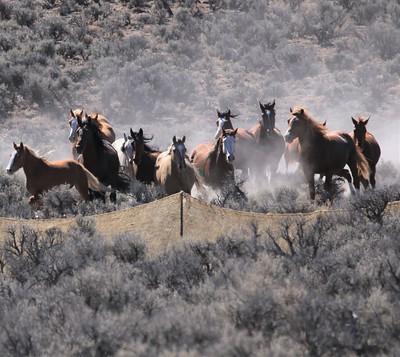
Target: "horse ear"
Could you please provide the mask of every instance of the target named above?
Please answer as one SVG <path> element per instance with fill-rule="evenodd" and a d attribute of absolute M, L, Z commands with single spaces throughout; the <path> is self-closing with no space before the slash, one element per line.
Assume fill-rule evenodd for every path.
<path fill-rule="evenodd" d="M 290 113 L 293 114 L 293 110 L 291 106 L 290 109 Z"/>
<path fill-rule="evenodd" d="M 300 110 L 300 114 L 304 114 L 304 109 L 302 107 Z"/>
<path fill-rule="evenodd" d="M 217 108 L 217 116 L 220 117 L 221 117 L 221 114 Z"/>
<path fill-rule="evenodd" d="M 274 99 L 271 105 L 274 109 L 275 106 L 275 99 Z"/>
<path fill-rule="evenodd" d="M 20 143 L 20 149 L 23 149 L 24 147 L 23 143 L 21 141 Z"/>
<path fill-rule="evenodd" d="M 83 108 L 79 114 L 79 117 L 82 117 L 83 115 Z"/>
<path fill-rule="evenodd" d="M 124 134 L 124 141 L 126 142 L 128 140 L 126 134 L 124 132 L 123 136 Z"/>
<path fill-rule="evenodd" d="M 259 101 L 259 105 L 262 112 L 264 112 L 264 108 L 263 104 Z"/>
<path fill-rule="evenodd" d="M 183 144 L 184 143 L 185 143 L 186 138 L 184 135 L 181 140 Z"/>
<path fill-rule="evenodd" d="M 176 144 L 176 136 L 174 135 L 172 139 L 173 144 Z"/>
<path fill-rule="evenodd" d="M 230 118 L 231 115 L 231 110 L 229 109 L 227 113 Z"/>
<path fill-rule="evenodd" d="M 70 116 L 73 118 L 75 118 L 75 115 L 72 109 L 70 109 Z"/>
<path fill-rule="evenodd" d="M 327 121 L 325 120 L 322 124 L 325 128 Z"/>
<path fill-rule="evenodd" d="M 18 146 L 14 143 L 16 142 L 13 142 L 13 146 L 16 151 L 18 148 Z"/>
<path fill-rule="evenodd" d="M 364 125 L 368 125 L 367 124 L 370 118 L 370 116 L 364 121 Z"/>
<path fill-rule="evenodd" d="M 130 130 L 130 134 L 131 138 L 134 138 L 134 133 L 131 127 Z"/>
<path fill-rule="evenodd" d="M 354 117 L 351 117 L 353 124 L 356 126 L 358 123 L 355 119 Z"/>
<path fill-rule="evenodd" d="M 140 138 L 144 137 L 143 136 L 143 130 L 144 129 L 140 128 L 138 133 Z"/>
<path fill-rule="evenodd" d="M 236 135 L 238 131 L 238 128 L 236 128 L 233 132 L 233 136 L 237 136 Z"/>
<path fill-rule="evenodd" d="M 98 114 L 97 112 L 93 118 L 91 119 L 96 120 L 98 119 Z"/>

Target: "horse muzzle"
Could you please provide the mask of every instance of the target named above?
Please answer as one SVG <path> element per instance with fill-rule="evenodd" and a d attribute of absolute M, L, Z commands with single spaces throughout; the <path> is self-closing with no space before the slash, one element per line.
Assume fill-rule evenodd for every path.
<path fill-rule="evenodd" d="M 228 163 L 230 163 L 234 161 L 235 160 L 235 156 L 234 155 L 230 155 L 226 157 L 228 158 L 227 159 Z"/>
<path fill-rule="evenodd" d="M 12 175 L 14 172 L 15 171 L 10 168 L 6 168 L 6 172 L 8 175 Z"/>
<path fill-rule="evenodd" d="M 286 134 L 285 136 L 284 134 L 284 138 L 285 142 L 290 143 L 292 143 L 294 139 L 294 136 L 290 134 Z"/>

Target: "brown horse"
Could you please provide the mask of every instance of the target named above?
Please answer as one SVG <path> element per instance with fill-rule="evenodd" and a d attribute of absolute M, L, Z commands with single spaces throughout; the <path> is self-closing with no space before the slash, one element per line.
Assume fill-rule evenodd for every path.
<path fill-rule="evenodd" d="M 99 192 L 106 192 L 107 188 L 98 181 L 96 177 L 92 174 L 78 162 L 73 160 L 67 160 L 50 162 L 43 158 L 38 157 L 33 151 L 21 142 L 19 146 L 13 143 L 15 151 L 10 160 L 6 170 L 8 174 L 13 174 L 22 167 L 26 176 L 26 188 L 32 195 L 29 200 L 29 203 L 32 204 L 37 201 L 42 193 L 56 186 L 68 183 L 71 187 L 75 186 L 84 201 L 89 199 L 89 189 Z"/>
<path fill-rule="evenodd" d="M 381 150 L 379 145 L 377 141 L 373 135 L 369 132 L 367 130 L 366 126 L 370 118 L 365 119 L 361 117 L 359 117 L 356 119 L 352 117 L 352 121 L 354 125 L 354 131 L 350 133 L 351 136 L 356 144 L 361 150 L 368 162 L 370 169 L 370 173 L 369 180 L 362 180 L 363 185 L 366 189 L 370 183 L 373 189 L 375 188 L 376 182 L 375 178 L 376 170 L 376 166 L 378 162 L 381 155 Z"/>
<path fill-rule="evenodd" d="M 273 176 L 277 171 L 279 163 L 285 149 L 285 141 L 282 134 L 280 132 L 275 126 L 275 118 L 276 114 L 275 109 L 275 99 L 273 102 L 265 104 L 259 103 L 262 115 L 262 117 L 258 124 L 253 127 L 249 131 L 255 139 L 257 145 L 252 167 L 252 171 L 254 171 L 256 177 L 265 177 L 267 167 L 270 173 L 270 180 L 272 181 Z"/>
<path fill-rule="evenodd" d="M 349 166 L 354 181 L 354 185 L 358 190 L 360 186 L 360 176 L 366 179 L 369 177 L 369 166 L 366 159 L 349 134 L 341 132 L 328 131 L 326 127 L 314 120 L 306 110 L 302 108 L 295 108 L 294 110 L 290 109 L 292 116 L 288 121 L 288 128 L 284 138 L 286 142 L 291 143 L 295 138 L 299 138 L 300 152 L 300 163 L 309 186 L 310 199 L 315 199 L 314 173 L 318 173 L 326 177 L 324 187 L 327 191 L 330 188 L 333 175 L 343 175 L 345 164 Z"/>
<path fill-rule="evenodd" d="M 235 168 L 239 169 L 243 171 L 247 174 L 247 172 L 251 165 L 249 160 L 251 156 L 249 152 L 254 150 L 255 144 L 255 139 L 253 135 L 248 130 L 241 128 L 237 128 L 236 140 L 235 157 Z M 215 139 L 219 138 L 223 129 L 228 130 L 233 130 L 232 118 L 236 118 L 238 116 L 232 114 L 230 108 L 225 112 L 221 112 L 217 109 L 217 131 L 215 135 Z"/>
<path fill-rule="evenodd" d="M 98 113 L 91 113 L 90 115 L 84 114 L 83 109 L 78 109 L 72 110 L 71 108 L 70 113 L 69 125 L 70 127 L 70 133 L 68 138 L 70 142 L 74 144 L 77 138 L 77 131 L 79 127 L 79 123 L 86 118 L 90 118 L 98 127 L 103 138 L 111 143 L 115 141 L 116 136 L 114 131 L 111 125 L 106 117 Z M 73 157 L 77 159 L 77 154 L 75 150 L 75 146 L 73 146 Z"/>
<path fill-rule="evenodd" d="M 161 153 L 158 157 L 156 163 L 156 183 L 165 188 L 167 194 L 173 194 L 182 191 L 190 194 L 193 186 L 199 182 L 198 180 L 196 171 L 190 162 L 186 154 L 185 136 L 177 139 L 174 135 L 172 143 L 167 150 Z"/>
<path fill-rule="evenodd" d="M 231 130 L 233 129 L 223 129 L 215 144 L 200 144 L 195 147 L 190 156 L 190 160 L 203 178 L 205 184 L 209 185 L 214 188 L 221 188 L 225 184 L 234 184 L 234 168 L 232 163 L 235 159 L 235 138 L 239 129 Z"/>
<path fill-rule="evenodd" d="M 130 133 L 134 143 L 135 151 L 135 159 L 134 161 L 136 165 L 136 179 L 146 184 L 155 183 L 155 171 L 156 161 L 161 152 L 152 148 L 146 143 L 151 142 L 152 138 L 148 138 L 144 136 L 143 130 L 141 127 L 138 132 L 133 132 L 131 129 Z"/>
<path fill-rule="evenodd" d="M 286 171 L 288 171 L 289 165 L 293 163 L 298 163 L 300 160 L 300 147 L 298 138 L 296 138 L 290 143 L 286 143 L 285 147 L 284 158 L 286 166 Z M 325 121 L 321 124 L 326 127 L 326 121 Z"/>
<path fill-rule="evenodd" d="M 118 155 L 111 143 L 104 139 L 96 122 L 89 117 L 87 117 L 82 121 L 78 120 L 79 127 L 77 131 L 77 138 L 75 144 L 76 151 L 80 157 L 81 163 L 106 186 L 110 185 L 114 189 L 122 191 L 127 191 L 130 186 L 130 179 L 119 171 L 119 160 Z M 115 201 L 115 193 L 114 191 L 110 197 L 112 201 Z"/>

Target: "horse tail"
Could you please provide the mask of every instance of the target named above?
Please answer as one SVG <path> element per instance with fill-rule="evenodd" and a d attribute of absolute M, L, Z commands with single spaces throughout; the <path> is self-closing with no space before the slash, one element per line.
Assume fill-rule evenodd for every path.
<path fill-rule="evenodd" d="M 113 185 L 111 186 L 115 189 L 122 192 L 126 192 L 129 191 L 130 185 L 131 180 L 130 180 L 129 176 L 123 173 L 118 173 L 115 180 Z"/>
<path fill-rule="evenodd" d="M 90 189 L 97 192 L 106 192 L 110 190 L 103 184 L 88 170 L 82 165 L 81 165 L 87 178 L 88 184 L 89 189 Z"/>
<path fill-rule="evenodd" d="M 370 167 L 368 162 L 366 158 L 359 147 L 355 144 L 356 161 L 358 173 L 358 175 L 366 180 L 369 180 L 370 172 Z"/>

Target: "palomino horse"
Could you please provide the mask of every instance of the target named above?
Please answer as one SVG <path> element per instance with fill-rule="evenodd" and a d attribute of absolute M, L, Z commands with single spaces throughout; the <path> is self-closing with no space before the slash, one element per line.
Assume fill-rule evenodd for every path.
<path fill-rule="evenodd" d="M 89 189 L 99 192 L 106 192 L 107 188 L 98 181 L 98 179 L 79 163 L 74 160 L 67 160 L 50 162 L 43 158 L 38 157 L 33 151 L 21 142 L 19 146 L 13 143 L 15 151 L 12 156 L 6 169 L 8 174 L 13 174 L 22 167 L 26 176 L 26 187 L 31 196 L 28 203 L 32 204 L 37 201 L 42 193 L 56 186 L 68 183 L 71 187 L 75 186 L 84 201 L 89 199 Z"/>
<path fill-rule="evenodd" d="M 298 163 L 300 160 L 300 147 L 298 138 L 296 138 L 290 143 L 286 143 L 285 147 L 284 158 L 286 166 L 286 171 L 287 173 L 290 165 L 291 164 Z M 321 124 L 326 127 L 326 121 L 325 121 Z"/>
<path fill-rule="evenodd" d="M 370 173 L 369 180 L 362 180 L 363 186 L 367 189 L 369 182 L 371 185 L 373 189 L 376 184 L 375 176 L 376 172 L 376 166 L 379 160 L 381 154 L 381 150 L 379 145 L 374 136 L 369 132 L 367 130 L 366 126 L 370 118 L 365 119 L 361 117 L 359 117 L 356 119 L 352 117 L 352 121 L 354 125 L 354 131 L 350 133 L 357 146 L 359 147 L 366 158 L 368 162 L 370 169 Z"/>
<path fill-rule="evenodd" d="M 79 126 L 77 133 L 77 139 L 75 145 L 76 150 L 80 158 L 81 163 L 105 185 L 111 185 L 112 188 L 117 190 L 126 191 L 129 189 L 130 184 L 129 180 L 126 176 L 119 172 L 119 161 L 117 152 L 114 148 L 108 141 L 104 139 L 97 124 L 90 117 L 86 117 L 83 121 L 78 120 Z M 114 191 L 110 197 L 112 201 L 115 201 L 115 193 Z"/>
<path fill-rule="evenodd" d="M 161 153 L 158 157 L 156 163 L 156 175 L 155 173 L 156 183 L 165 188 L 167 194 L 173 194 L 182 191 L 190 194 L 194 184 L 198 183 L 197 174 L 195 169 L 189 161 L 186 153 L 185 136 L 177 139 L 174 135 L 172 143 L 167 150 Z"/>
<path fill-rule="evenodd" d="M 247 130 L 242 128 L 237 128 L 236 141 L 235 168 L 242 170 L 243 172 L 247 174 L 250 167 L 249 157 L 253 156 L 248 153 L 254 150 L 255 144 L 255 139 L 253 135 Z M 233 130 L 232 118 L 238 117 L 235 115 L 231 114 L 231 110 L 229 109 L 225 112 L 221 112 L 217 109 L 217 130 L 214 138 L 217 139 L 221 136 L 222 129 L 228 129 Z"/>
<path fill-rule="evenodd" d="M 134 140 L 135 152 L 135 163 L 137 167 L 136 172 L 136 179 L 146 184 L 155 183 L 155 167 L 156 161 L 161 152 L 153 149 L 146 143 L 151 142 L 152 138 L 148 138 L 144 136 L 143 129 L 140 127 L 139 132 L 135 132 L 131 131 L 131 136 Z"/>
<path fill-rule="evenodd" d="M 234 184 L 234 168 L 232 163 L 235 159 L 235 138 L 239 129 L 231 130 L 233 129 L 223 129 L 215 144 L 200 144 L 195 147 L 190 156 L 190 160 L 199 173 L 204 178 L 204 183 L 209 185 L 214 188 L 221 188 L 225 184 Z"/>
<path fill-rule="evenodd" d="M 127 175 L 133 180 L 136 176 L 137 167 L 136 156 L 135 142 L 132 136 L 133 131 L 130 128 L 130 136 L 128 136 L 124 133 L 124 137 L 116 140 L 112 145 L 117 152 L 119 160 L 120 166 L 120 171 Z"/>
<path fill-rule="evenodd" d="M 278 166 L 285 149 L 285 141 L 281 133 L 275 126 L 275 99 L 273 102 L 265 104 L 259 103 L 262 115 L 262 117 L 258 124 L 249 130 L 255 139 L 257 145 L 256 148 L 256 155 L 254 155 L 254 159 L 252 167 L 252 171 L 254 171 L 256 177 L 265 177 L 266 173 L 266 168 L 269 168 L 270 176 L 270 181 L 272 181 L 273 175 L 277 172 Z"/>
<path fill-rule="evenodd" d="M 89 115 L 84 114 L 83 109 L 76 109 L 74 110 L 70 110 L 70 120 L 69 118 L 70 133 L 68 138 L 70 142 L 74 144 L 77 138 L 77 131 L 79 127 L 79 121 L 83 121 L 84 117 L 89 118 L 95 122 L 99 129 L 103 138 L 111 143 L 113 143 L 116 137 L 113 129 L 106 117 L 100 114 L 96 113 L 92 113 Z M 73 154 L 73 158 L 77 158 L 77 154 L 75 150 L 75 146 L 74 145 L 72 150 Z"/>
<path fill-rule="evenodd" d="M 326 177 L 324 187 L 327 191 L 331 185 L 332 177 L 334 174 L 343 176 L 345 164 L 349 166 L 354 181 L 354 185 L 358 190 L 360 186 L 360 176 L 366 179 L 369 177 L 369 166 L 366 159 L 349 134 L 341 132 L 328 131 L 326 127 L 314 120 L 306 110 L 302 108 L 295 108 L 294 110 L 290 109 L 292 116 L 288 121 L 288 128 L 285 137 L 286 142 L 291 143 L 295 138 L 299 138 L 300 152 L 300 163 L 309 186 L 309 192 L 311 200 L 315 198 L 314 174 L 318 173 Z"/>

